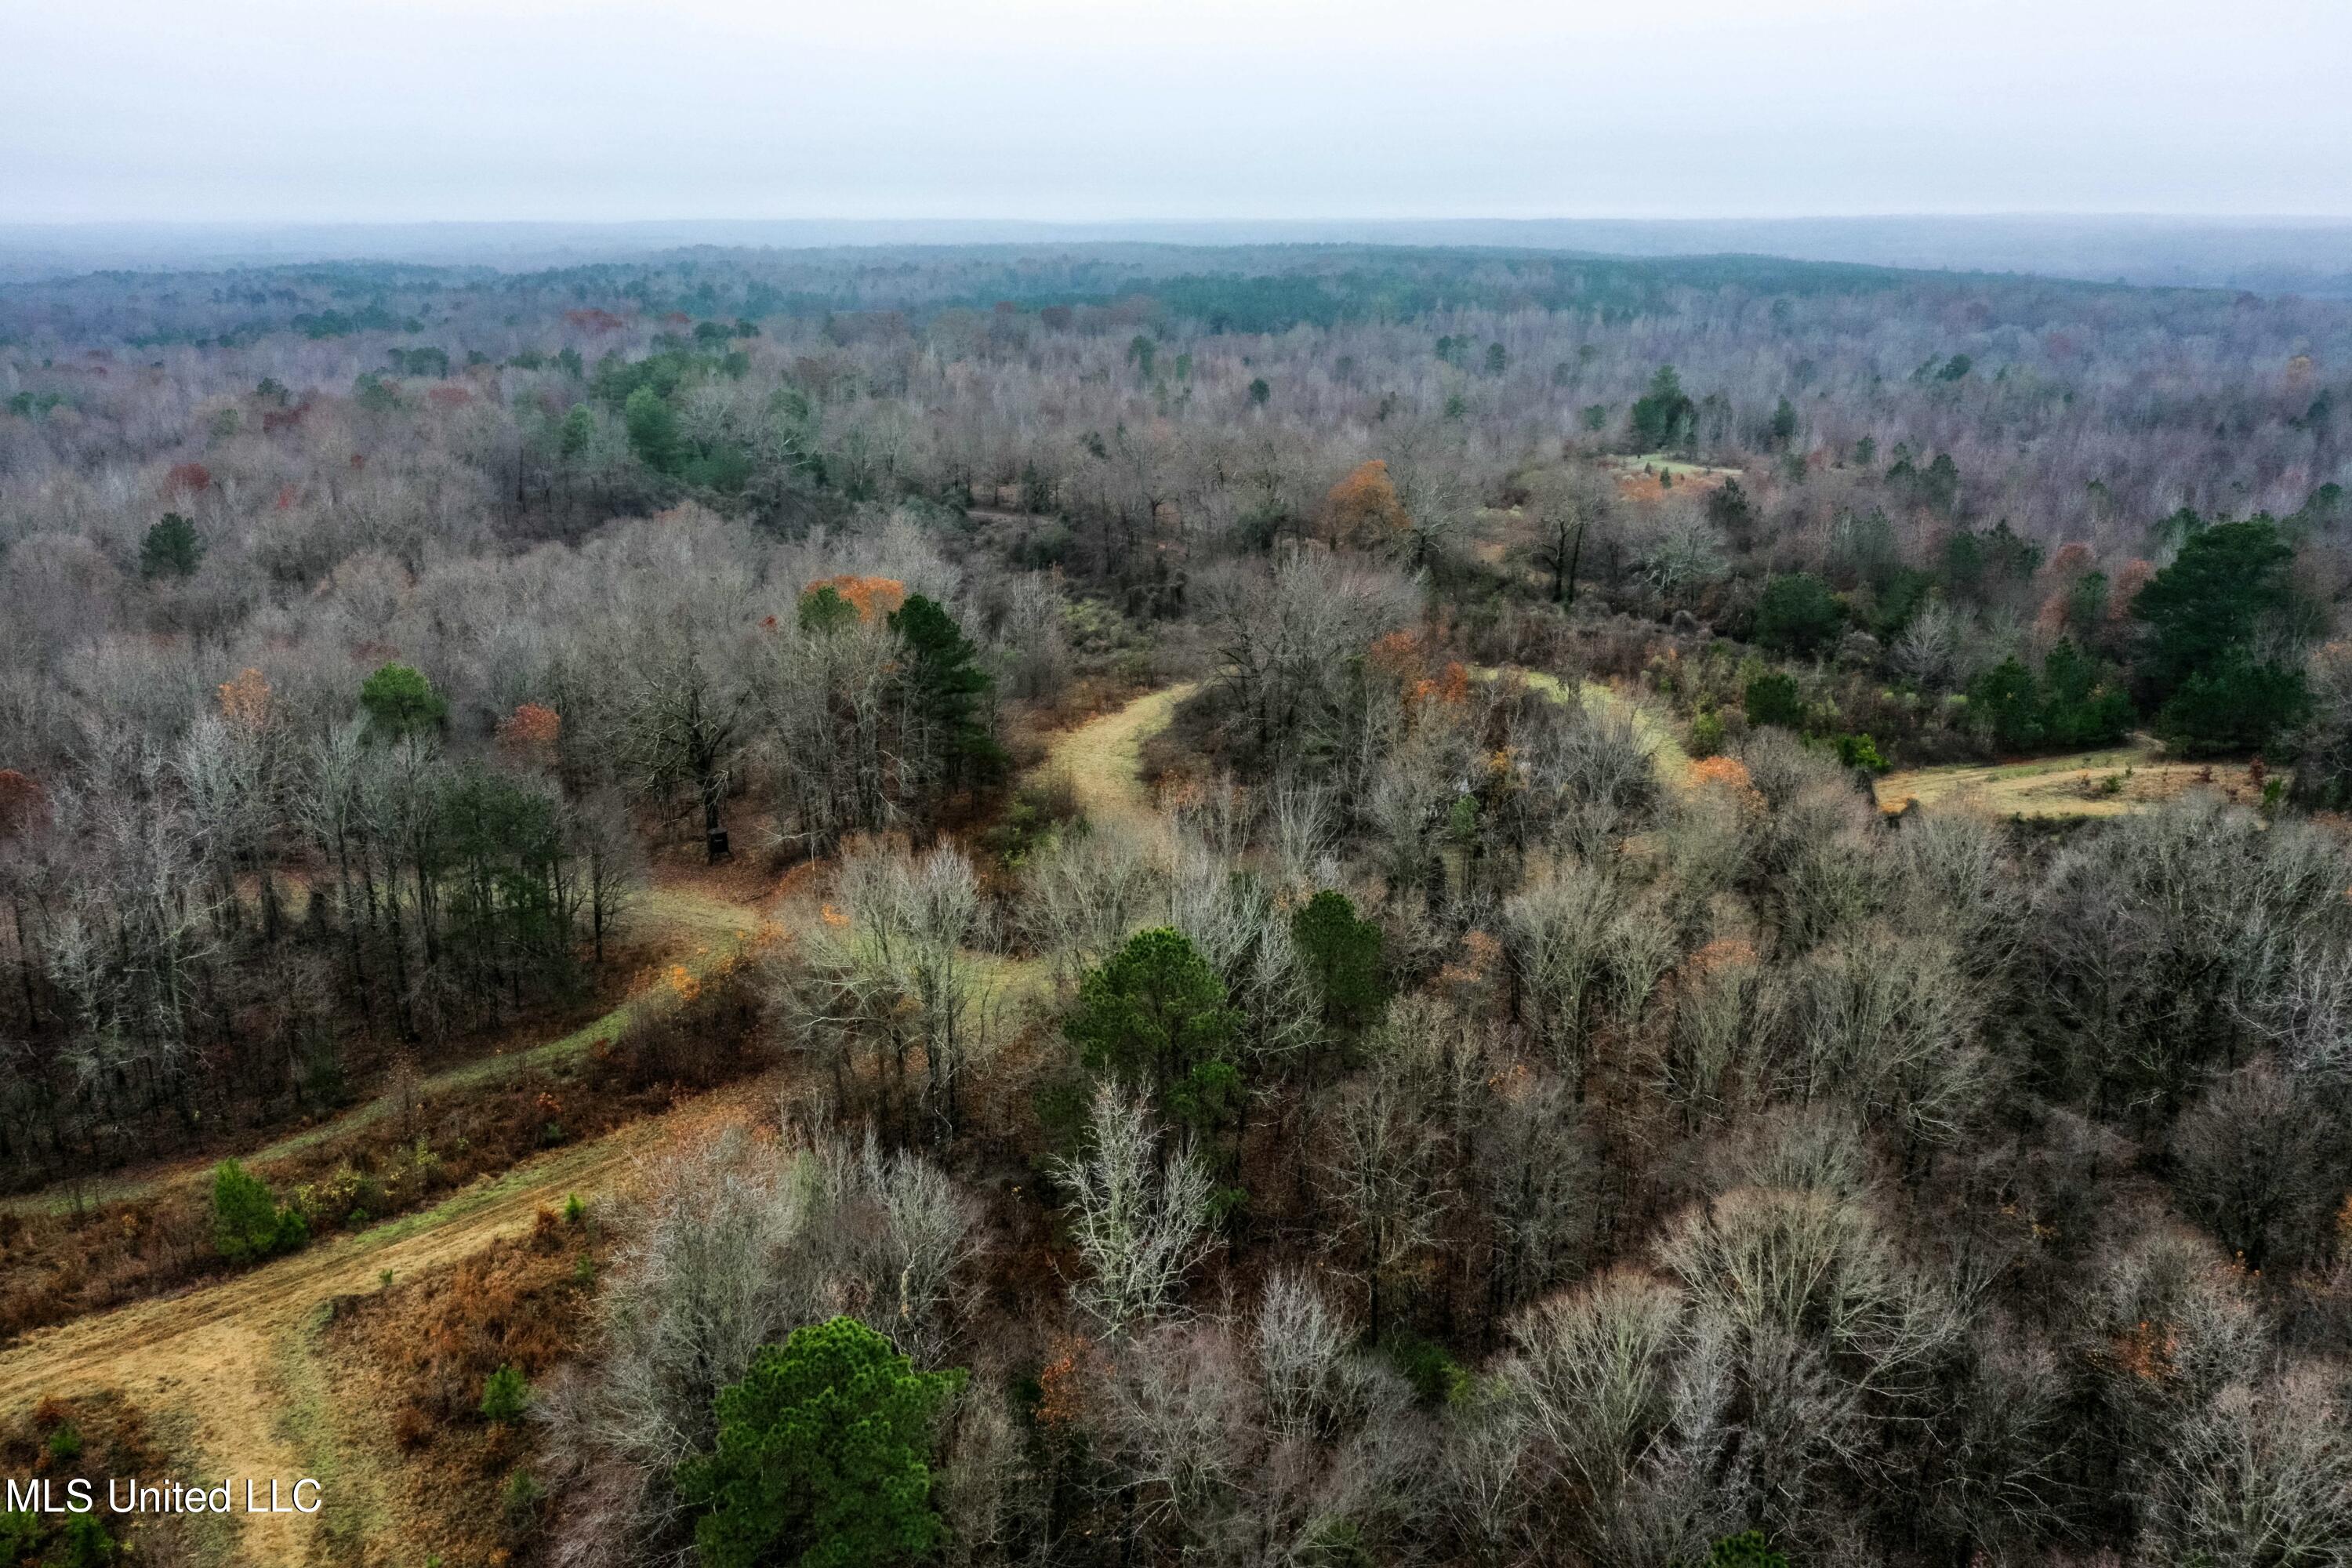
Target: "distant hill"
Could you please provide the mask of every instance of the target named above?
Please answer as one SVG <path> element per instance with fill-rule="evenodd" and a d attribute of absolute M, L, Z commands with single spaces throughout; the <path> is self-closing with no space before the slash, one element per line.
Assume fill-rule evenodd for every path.
<path fill-rule="evenodd" d="M 925 245 L 1161 244 L 1204 246 L 1350 242 L 1427 246 L 1487 246 L 1641 257 L 1742 254 L 1905 268 L 2018 273 L 2139 285 L 2229 288 L 2261 293 L 2352 299 L 2352 219 L 1995 216 L 1658 220 L 1575 219 L 1402 221 L 1220 222 L 1086 225 L 993 221 L 688 220 L 624 224 L 490 223 L 298 226 L 0 225 L 0 279 L 20 280 L 99 270 L 251 266 L 358 258 L 535 268 L 622 258 L 688 246 L 822 247 Z"/>

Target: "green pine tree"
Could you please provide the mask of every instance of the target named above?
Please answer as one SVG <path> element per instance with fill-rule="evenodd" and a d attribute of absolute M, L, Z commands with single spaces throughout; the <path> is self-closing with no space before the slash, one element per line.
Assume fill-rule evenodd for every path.
<path fill-rule="evenodd" d="M 1003 754 L 982 721 L 984 698 L 992 682 L 979 664 L 978 652 L 950 615 L 937 603 L 921 595 L 910 595 L 887 621 L 908 653 L 905 677 L 913 708 L 943 747 L 950 789 L 993 776 L 1004 762 Z"/>
<path fill-rule="evenodd" d="M 1381 961 L 1381 932 L 1377 923 L 1359 917 L 1350 899 L 1337 889 L 1321 889 L 1292 917 L 1293 937 L 1320 996 L 1326 1030 L 1354 1030 L 1368 1025 L 1388 996 L 1388 988 Z"/>
<path fill-rule="evenodd" d="M 361 700 L 373 731 L 384 739 L 402 739 L 436 728 L 446 717 L 447 701 L 421 672 L 406 665 L 387 662 L 368 677 L 362 686 Z"/>
<path fill-rule="evenodd" d="M 141 552 L 141 575 L 151 580 L 164 576 L 190 577 L 198 569 L 205 551 L 205 542 L 188 518 L 171 511 L 151 527 L 142 540 Z"/>
<path fill-rule="evenodd" d="M 1149 1082 L 1160 1104 L 1180 1120 L 1196 1127 L 1213 1124 L 1224 1114 L 1239 1087 L 1239 1076 L 1228 1055 L 1240 1016 L 1229 1005 L 1224 981 L 1186 936 L 1165 926 L 1139 932 L 1081 983 L 1078 1004 L 1064 1030 L 1087 1067 Z"/>
<path fill-rule="evenodd" d="M 699 1561 L 709 1568 L 753 1568 L 756 1563 L 796 1563 L 802 1568 L 877 1568 L 920 1560 L 942 1537 L 943 1524 L 930 1502 L 930 1456 L 936 1417 L 965 1381 L 961 1370 L 920 1373 L 880 1335 L 848 1317 L 794 1330 L 783 1345 L 762 1349 L 741 1381 L 721 1392 L 715 1404 L 719 1427 L 715 1451 L 681 1466 L 676 1479 L 684 1500 L 703 1511 L 695 1530 Z"/>

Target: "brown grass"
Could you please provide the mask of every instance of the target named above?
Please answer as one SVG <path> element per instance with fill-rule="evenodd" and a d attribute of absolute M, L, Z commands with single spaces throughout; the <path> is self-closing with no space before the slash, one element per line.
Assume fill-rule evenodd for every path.
<path fill-rule="evenodd" d="M 194 1473 L 138 1406 L 111 1390 L 71 1399 L 46 1399 L 0 1423 L 0 1474 L 20 1480 L 34 1477 L 49 1480 L 59 1506 L 65 1503 L 68 1483 L 77 1477 L 89 1481 L 108 1533 L 128 1547 L 134 1563 L 166 1564 L 194 1560 L 186 1519 L 162 1513 L 117 1520 L 105 1511 L 108 1479 L 194 1478 Z M 60 1457 L 60 1432 L 79 1436 L 79 1453 L 71 1458 Z M 48 1561 L 37 1553 L 26 1562 Z"/>
<path fill-rule="evenodd" d="M 537 1386 L 583 1345 L 595 1293 L 594 1274 L 611 1249 L 593 1222 L 569 1223 L 542 1206 L 526 1235 L 501 1237 L 463 1260 L 368 1295 L 343 1299 L 320 1346 L 333 1399 L 344 1408 L 375 1413 L 355 1438 L 365 1462 L 385 1479 L 379 1487 L 380 1533 L 450 1565 L 509 1562 L 526 1550 L 541 1510 L 509 1507 L 503 1489 L 515 1470 L 537 1475 L 536 1434 L 530 1426 L 495 1426 L 479 1414 L 484 1384 L 494 1373 L 511 1363 Z"/>
<path fill-rule="evenodd" d="M 373 1539 L 390 1528 L 377 1518 L 383 1483 L 364 1463 L 368 1444 L 391 1417 L 381 1402 L 324 1388 L 313 1324 L 338 1300 L 377 1291 L 386 1272 L 401 1282 L 446 1269 L 499 1239 L 535 1231 L 540 1210 L 559 1210 L 573 1192 L 589 1200 L 626 1186 L 646 1152 L 670 1140 L 705 1136 L 713 1119 L 736 1119 L 755 1090 L 749 1084 L 680 1106 L 665 1115 L 626 1125 L 604 1139 L 550 1152 L 499 1177 L 476 1184 L 427 1210 L 360 1233 L 321 1240 L 299 1253 L 171 1299 L 142 1301 L 29 1336 L 0 1357 L 0 1412 L 116 1389 L 158 1414 L 177 1410 L 188 1420 L 190 1449 L 213 1474 L 298 1475 L 335 1468 L 343 1505 L 324 1526 Z M 318 1521 L 295 1515 L 243 1520 L 234 1561 L 271 1568 L 305 1562 Z"/>
<path fill-rule="evenodd" d="M 1092 824 L 1148 830 L 1157 818 L 1153 802 L 1140 776 L 1142 743 L 1167 726 L 1178 706 L 1197 689 L 1197 682 L 1187 682 L 1156 690 L 1051 739 L 1045 768 L 1046 775 L 1066 778 L 1076 803 Z"/>

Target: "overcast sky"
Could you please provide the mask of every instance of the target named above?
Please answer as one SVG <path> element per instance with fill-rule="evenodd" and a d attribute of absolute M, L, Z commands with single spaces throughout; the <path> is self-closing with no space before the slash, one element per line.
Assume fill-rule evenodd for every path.
<path fill-rule="evenodd" d="M 1013 217 L 1054 220 L 2084 212 L 2352 216 L 2352 2 L 2335 0 L 0 0 L 0 221 Z"/>

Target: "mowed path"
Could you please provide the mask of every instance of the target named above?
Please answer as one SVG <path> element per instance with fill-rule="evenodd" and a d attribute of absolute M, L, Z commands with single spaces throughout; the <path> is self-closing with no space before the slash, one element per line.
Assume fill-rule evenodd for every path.
<path fill-rule="evenodd" d="M 134 1303 L 35 1333 L 0 1352 L 0 1411 L 22 1407 L 51 1395 L 66 1398 L 115 1389 L 149 1414 L 177 1412 L 187 1419 L 196 1463 L 206 1479 L 320 1477 L 326 1490 L 322 1513 L 239 1515 L 236 1560 L 261 1568 L 292 1568 L 310 1561 L 320 1525 L 349 1536 L 380 1503 L 374 1486 L 346 1435 L 390 1414 L 339 1408 L 310 1395 L 320 1381 L 310 1340 L 333 1298 L 376 1289 L 387 1269 L 398 1279 L 457 1261 L 500 1237 L 529 1230 L 541 1208 L 560 1209 L 568 1194 L 597 1195 L 619 1186 L 634 1163 L 705 1110 L 699 1101 L 571 1149 L 556 1151 L 469 1187 L 436 1206 L 360 1233 L 329 1239 L 285 1258 L 191 1292 Z"/>
<path fill-rule="evenodd" d="M 2027 818 L 2074 818 L 2116 816 L 2147 810 L 2195 790 L 2212 789 L 2231 800 L 2252 805 L 2262 800 L 2263 789 L 2244 762 L 2189 762 L 2167 759 L 2160 747 L 2143 740 L 2127 745 L 1991 764 L 1956 763 L 1889 773 L 1876 783 L 1876 795 L 1883 809 L 1895 813 L 1916 800 L 1922 808 L 1959 807 Z M 2284 779 L 2290 775 L 2272 771 L 2263 777 Z"/>
<path fill-rule="evenodd" d="M 697 973 L 759 927 L 763 905 L 729 900 L 688 885 L 649 889 L 631 912 L 638 934 L 648 938 L 661 953 Z M 423 1077 L 417 1089 L 428 1096 L 526 1069 L 543 1068 L 584 1053 L 595 1040 L 615 1038 L 642 1007 L 663 1005 L 670 994 L 661 985 L 643 985 L 606 1013 L 560 1037 L 509 1050 L 499 1050 Z M 121 1175 L 58 1184 L 30 1194 L 0 1199 L 0 1213 L 64 1212 L 83 1205 L 141 1198 L 174 1183 L 206 1180 L 217 1161 L 208 1156 Z M 362 1129 L 398 1109 L 389 1092 L 327 1120 L 278 1138 L 238 1156 L 247 1165 L 264 1165 L 334 1137 Z"/>
<path fill-rule="evenodd" d="M 1139 774 L 1142 742 L 1167 728 L 1177 707 L 1198 689 L 1198 682 L 1185 682 L 1158 689 L 1053 738 L 1044 771 L 1065 773 L 1070 778 L 1078 804 L 1090 823 L 1147 828 L 1157 819 L 1154 805 Z"/>

